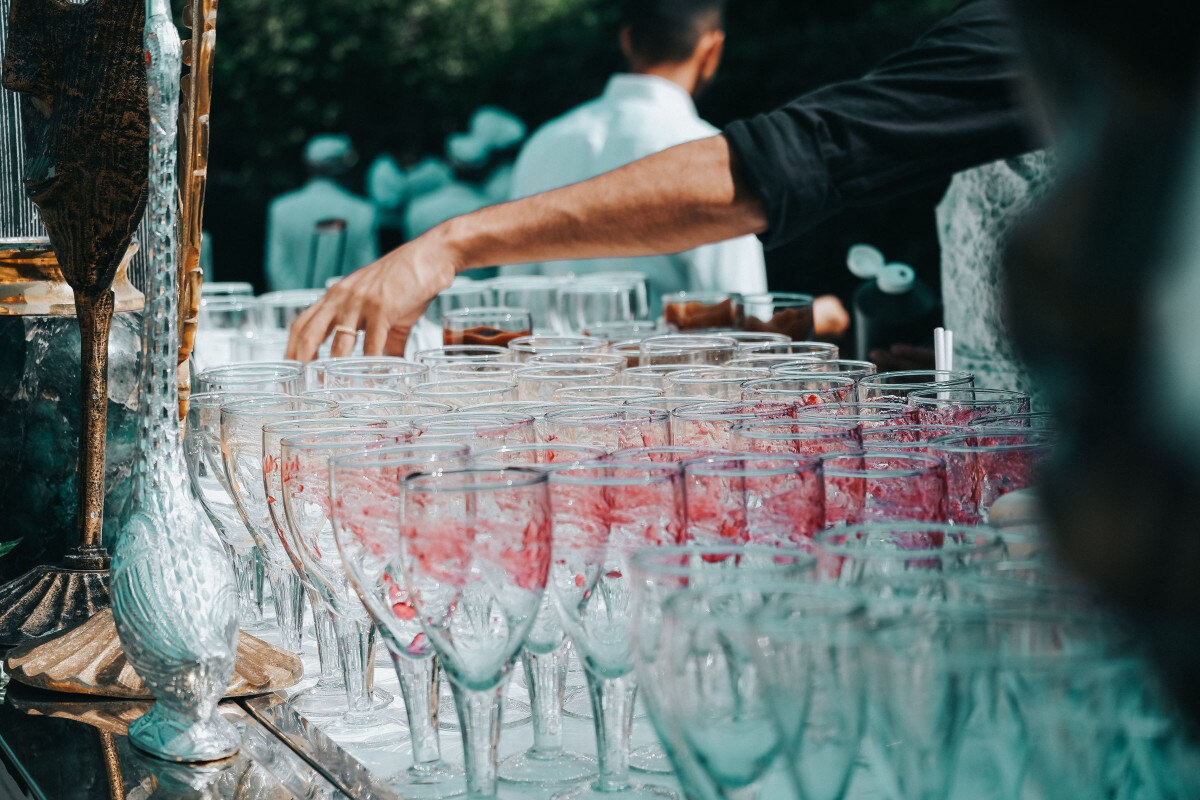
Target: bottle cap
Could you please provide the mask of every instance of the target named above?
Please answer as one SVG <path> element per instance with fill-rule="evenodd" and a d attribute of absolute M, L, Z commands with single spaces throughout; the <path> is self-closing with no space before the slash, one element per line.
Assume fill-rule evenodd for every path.
<path fill-rule="evenodd" d="M 887 265 L 880 270 L 877 277 L 877 287 L 885 293 L 895 295 L 907 293 L 912 287 L 915 282 L 915 272 L 909 265 L 901 263 L 893 263 Z"/>
<path fill-rule="evenodd" d="M 850 271 L 857 277 L 864 279 L 874 278 L 884 266 L 885 262 L 884 256 L 880 250 L 868 244 L 855 244 L 849 248 L 847 255 L 847 265 Z"/>

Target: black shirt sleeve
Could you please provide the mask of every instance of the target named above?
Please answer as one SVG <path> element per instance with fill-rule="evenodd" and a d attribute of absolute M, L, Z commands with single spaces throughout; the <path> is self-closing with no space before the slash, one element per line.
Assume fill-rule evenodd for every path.
<path fill-rule="evenodd" d="M 768 248 L 784 244 L 843 208 L 874 204 L 917 189 L 969 167 L 1037 148 L 1030 117 L 1020 97 L 1022 74 L 1018 44 L 997 0 L 967 0 L 908 48 L 891 57 L 860 79 L 823 87 L 772 112 L 730 124 L 725 131 L 743 180 L 765 203 L 769 228 L 761 238 Z"/>

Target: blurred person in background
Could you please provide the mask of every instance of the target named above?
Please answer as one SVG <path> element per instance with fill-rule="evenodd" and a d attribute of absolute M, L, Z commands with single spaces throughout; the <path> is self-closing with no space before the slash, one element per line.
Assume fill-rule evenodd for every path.
<path fill-rule="evenodd" d="M 303 188 L 274 198 L 268 209 L 265 271 L 270 290 L 322 288 L 329 278 L 345 275 L 379 258 L 376 209 L 371 203 L 347 190 L 339 181 L 355 163 L 356 156 L 349 137 L 344 135 L 323 134 L 312 137 L 305 148 L 304 159 L 310 178 Z"/>
<path fill-rule="evenodd" d="M 700 118 L 694 101 L 714 79 L 723 54 L 725 0 L 628 0 L 623 4 L 620 46 L 631 71 L 612 75 L 603 94 L 541 127 L 524 146 L 513 172 L 510 197 L 519 198 L 582 181 L 679 144 L 713 136 L 719 130 Z M 762 245 L 750 235 L 677 253 L 630 259 L 565 260 L 503 267 L 502 274 L 537 274 L 560 275 L 629 270 L 647 275 L 652 315 L 657 313 L 662 295 L 687 290 L 721 290 L 748 293 L 767 291 L 766 273 Z"/>

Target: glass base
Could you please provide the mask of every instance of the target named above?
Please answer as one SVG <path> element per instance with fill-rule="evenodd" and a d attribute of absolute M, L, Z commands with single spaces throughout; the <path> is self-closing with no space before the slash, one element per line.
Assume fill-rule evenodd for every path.
<path fill-rule="evenodd" d="M 380 713 L 377 709 L 350 712 L 343 711 L 341 715 L 327 721 L 322 721 L 320 726 L 322 733 L 339 743 L 353 743 L 356 749 L 385 750 L 398 749 L 409 742 L 409 734 L 406 726 L 393 716 Z"/>
<path fill-rule="evenodd" d="M 531 707 L 525 701 L 509 698 L 505 704 L 501 729 L 510 729 L 531 723 Z M 439 696 L 438 713 L 438 729 L 444 731 L 460 731 L 460 726 L 453 698 L 443 693 Z"/>
<path fill-rule="evenodd" d="M 563 710 L 564 715 L 576 719 L 593 721 L 593 713 L 590 698 L 586 686 L 574 689 L 568 688 L 564 695 Z M 635 708 L 633 719 L 638 720 L 646 719 L 647 715 L 639 701 Z"/>
<path fill-rule="evenodd" d="M 326 683 L 319 682 L 289 698 L 289 703 L 296 712 L 307 718 L 315 717 L 326 718 L 341 716 L 347 714 L 347 702 L 345 686 L 337 679 Z M 376 712 L 389 707 L 394 699 L 393 695 L 385 690 L 377 687 L 373 691 L 371 705 L 360 713 Z"/>
<path fill-rule="evenodd" d="M 406 800 L 439 800 L 464 795 L 466 790 L 465 777 L 461 767 L 452 766 L 440 761 L 432 764 L 410 767 L 386 780 L 386 784 Z"/>
<path fill-rule="evenodd" d="M 574 783 L 595 776 L 597 769 L 595 759 L 568 751 L 563 751 L 545 756 L 539 756 L 530 749 L 507 758 L 499 764 L 498 775 L 501 780 L 514 783 L 533 784 L 544 787 Z"/>
<path fill-rule="evenodd" d="M 552 796 L 550 800 L 681 800 L 679 794 L 666 786 L 647 784 L 630 783 L 626 788 L 613 791 L 601 791 L 595 783 L 591 783 Z"/>
<path fill-rule="evenodd" d="M 630 753 L 629 762 L 631 769 L 652 774 L 674 774 L 674 769 L 664 750 L 657 742 L 655 742 L 633 749 Z"/>

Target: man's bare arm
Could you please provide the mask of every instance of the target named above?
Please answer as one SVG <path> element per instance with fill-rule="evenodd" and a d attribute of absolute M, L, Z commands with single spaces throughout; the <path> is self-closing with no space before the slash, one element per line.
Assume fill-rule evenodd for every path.
<path fill-rule="evenodd" d="M 331 331 L 365 330 L 364 350 L 367 354 L 402 353 L 408 334 L 433 296 L 450 284 L 457 272 L 478 267 L 557 260 L 651 255 L 677 252 L 766 229 L 766 218 L 760 200 L 741 185 L 729 146 L 720 135 L 668 149 L 588 181 L 492 207 L 448 221 L 338 282 L 293 324 L 287 357 L 310 360 Z M 353 336 L 336 335 L 332 347 L 333 355 L 345 355 L 353 349 Z"/>

